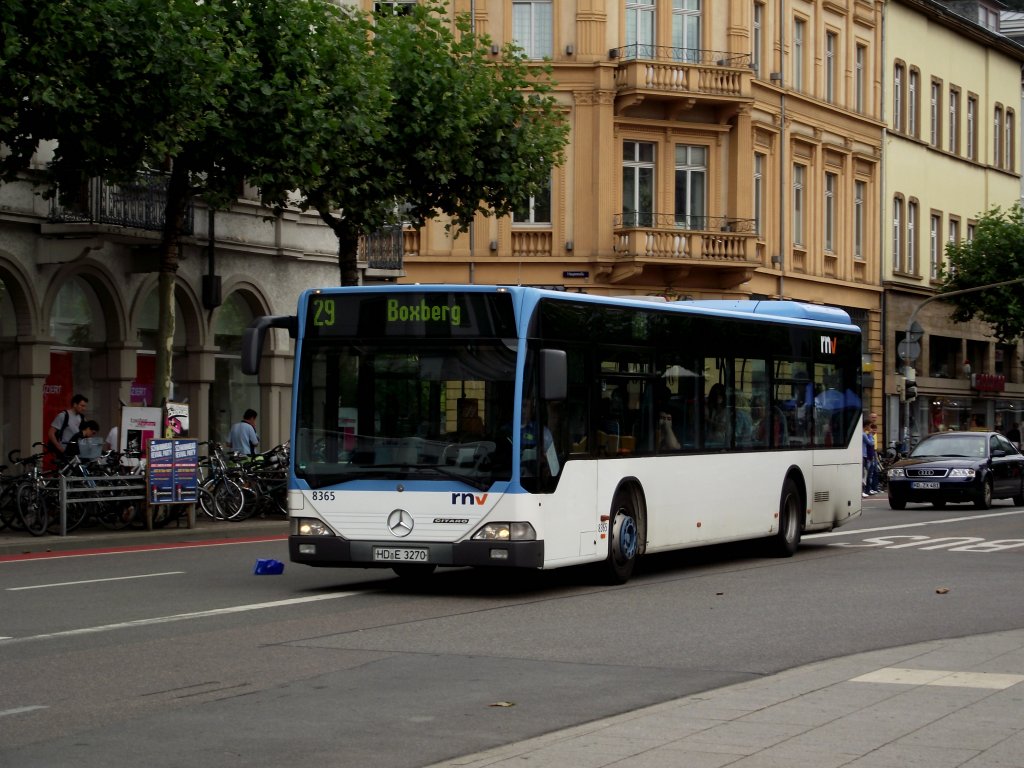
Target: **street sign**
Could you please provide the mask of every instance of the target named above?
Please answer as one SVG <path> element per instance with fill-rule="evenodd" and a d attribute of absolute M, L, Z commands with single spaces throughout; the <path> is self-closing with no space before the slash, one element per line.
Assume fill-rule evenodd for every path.
<path fill-rule="evenodd" d="M 898 355 L 901 360 L 908 361 L 913 361 L 917 360 L 921 352 L 921 347 L 919 341 L 912 341 L 908 343 L 906 340 L 901 340 L 898 345 Z"/>
<path fill-rule="evenodd" d="M 912 344 L 920 341 L 924 332 L 922 326 L 915 320 L 910 327 L 909 339 Z"/>

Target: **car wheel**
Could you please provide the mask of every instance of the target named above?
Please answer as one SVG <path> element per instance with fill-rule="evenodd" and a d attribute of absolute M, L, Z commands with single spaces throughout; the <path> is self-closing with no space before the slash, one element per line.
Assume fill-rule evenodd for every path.
<path fill-rule="evenodd" d="M 890 496 L 889 499 L 889 505 L 891 509 L 896 510 L 902 510 L 906 508 L 907 501 L 903 499 Z"/>
<path fill-rule="evenodd" d="M 1019 493 L 1013 496 L 1012 501 L 1015 506 L 1024 506 L 1024 485 L 1023 483 L 1021 489 Z"/>
<path fill-rule="evenodd" d="M 993 487 L 991 478 L 986 478 L 983 482 L 982 489 L 979 496 L 975 500 L 975 506 L 976 508 L 985 510 L 990 508 L 992 504 Z"/>

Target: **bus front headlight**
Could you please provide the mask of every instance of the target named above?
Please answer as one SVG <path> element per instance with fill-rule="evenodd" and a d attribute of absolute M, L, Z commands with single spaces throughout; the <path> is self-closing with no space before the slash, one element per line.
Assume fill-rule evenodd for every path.
<path fill-rule="evenodd" d="M 291 531 L 293 535 L 310 536 L 333 536 L 334 532 L 322 521 L 314 518 L 292 518 L 291 523 Z"/>
<path fill-rule="evenodd" d="M 536 539 L 536 531 L 529 522 L 492 522 L 483 526 L 472 536 L 472 540 L 503 541 L 528 541 Z"/>

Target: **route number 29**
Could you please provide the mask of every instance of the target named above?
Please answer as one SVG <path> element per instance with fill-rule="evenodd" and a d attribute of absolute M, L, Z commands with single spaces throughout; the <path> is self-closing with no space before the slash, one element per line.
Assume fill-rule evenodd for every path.
<path fill-rule="evenodd" d="M 335 323 L 335 303 L 333 299 L 318 298 L 313 300 L 314 313 L 313 320 L 314 326 L 321 327 L 333 327 Z"/>

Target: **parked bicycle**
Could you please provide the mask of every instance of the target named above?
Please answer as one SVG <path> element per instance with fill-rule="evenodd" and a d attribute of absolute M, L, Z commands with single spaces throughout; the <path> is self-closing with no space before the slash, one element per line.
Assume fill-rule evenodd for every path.
<path fill-rule="evenodd" d="M 230 520 L 237 519 L 244 509 L 245 498 L 242 488 L 236 480 L 238 472 L 229 466 L 227 459 L 221 446 L 215 441 L 202 441 L 199 445 L 208 447 L 208 455 L 200 460 L 198 469 L 199 475 L 198 494 L 199 506 L 206 515 L 215 520 Z"/>

